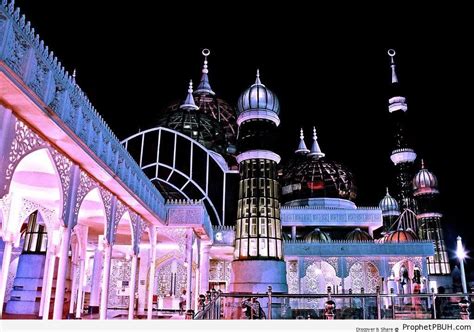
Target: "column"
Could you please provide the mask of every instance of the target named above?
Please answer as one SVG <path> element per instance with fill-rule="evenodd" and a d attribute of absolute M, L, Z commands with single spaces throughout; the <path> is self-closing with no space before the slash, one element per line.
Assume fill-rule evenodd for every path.
<path fill-rule="evenodd" d="M 111 264 L 112 252 L 112 245 L 106 243 L 104 251 L 103 274 L 101 290 L 100 309 L 100 319 L 102 320 L 107 319 L 108 296 L 109 290 L 109 284 Z"/>
<path fill-rule="evenodd" d="M 291 229 L 291 240 L 294 241 L 296 240 L 296 226 L 292 226 Z"/>
<path fill-rule="evenodd" d="M 69 260 L 68 254 L 70 246 L 70 240 L 72 229 L 75 225 L 77 218 L 75 214 L 75 208 L 78 189 L 80 185 L 80 168 L 76 165 L 72 165 L 70 172 L 70 185 L 68 189 L 68 199 L 65 206 L 65 211 L 63 211 L 64 219 L 66 226 L 62 235 L 61 244 L 59 255 L 59 259 L 57 277 L 55 297 L 53 319 L 62 319 L 64 303 L 65 288 L 66 277 Z"/>
<path fill-rule="evenodd" d="M 80 264 L 79 280 L 78 282 L 77 293 L 76 314 L 76 318 L 81 318 L 82 309 L 83 301 L 83 287 L 85 275 L 85 265 L 86 259 L 85 257 L 81 257 L 79 264 Z"/>
<path fill-rule="evenodd" d="M 191 310 L 192 306 L 191 304 L 192 296 L 192 273 L 193 251 L 193 243 L 194 233 L 192 229 L 188 231 L 187 238 L 186 252 L 187 262 L 187 273 L 186 306 L 186 310 Z"/>
<path fill-rule="evenodd" d="M 51 251 L 47 250 L 44 266 L 44 269 L 42 283 L 42 288 L 40 304 L 39 309 L 39 316 L 42 317 L 43 310 L 44 308 L 44 304 L 46 296 L 47 283 L 48 277 L 49 263 L 51 259 Z"/>
<path fill-rule="evenodd" d="M 8 276 L 10 264 L 12 252 L 13 244 L 11 241 L 5 241 L 4 244 L 5 245 L 3 255 L 2 267 L 0 285 L 0 320 L 3 313 L 3 309 L 8 278 Z"/>
<path fill-rule="evenodd" d="M 134 318 L 135 298 L 136 279 L 137 269 L 137 254 L 132 254 L 131 266 L 130 285 L 130 289 L 129 306 L 128 319 L 131 320 Z"/>
<path fill-rule="evenodd" d="M 69 307 L 69 316 L 67 317 L 72 317 L 74 314 L 75 303 L 77 299 L 78 279 L 77 281 L 76 275 L 78 271 L 79 267 L 78 265 L 79 255 L 79 245 L 76 243 L 74 247 L 70 277 L 72 281 L 71 290 L 70 302 Z"/>
<path fill-rule="evenodd" d="M 97 248 L 95 251 L 94 255 L 91 285 L 90 301 L 89 305 L 90 309 L 89 313 L 99 313 L 101 286 L 101 277 L 103 266 L 103 253 L 101 249 Z M 99 243 L 103 243 L 103 237 L 99 235 Z"/>
<path fill-rule="evenodd" d="M 53 320 L 62 319 L 63 317 L 64 298 L 66 285 L 67 270 L 69 259 L 68 252 L 69 254 L 70 240 L 72 230 L 71 227 L 64 227 L 62 233 L 61 245 L 59 254 L 58 269 L 57 275 L 55 296 L 54 305 Z"/>
<path fill-rule="evenodd" d="M 48 248 L 48 251 L 51 250 L 50 258 L 48 263 L 46 281 L 46 287 L 43 307 L 43 311 L 39 313 L 43 320 L 47 320 L 49 319 L 49 315 L 51 300 L 52 286 L 53 282 L 54 270 L 56 259 L 56 257 L 52 249 Z"/>
<path fill-rule="evenodd" d="M 210 259 L 209 254 L 211 246 L 207 244 L 202 246 L 201 251 L 200 273 L 200 294 L 206 294 L 206 293 L 209 289 L 209 277 L 210 263 Z"/>
<path fill-rule="evenodd" d="M 154 285 L 155 275 L 156 247 L 157 235 L 156 228 L 152 227 L 150 230 L 151 246 L 149 258 L 150 259 L 149 264 L 150 265 L 148 282 L 147 307 L 147 319 L 152 319 L 153 309 L 153 303 Z"/>

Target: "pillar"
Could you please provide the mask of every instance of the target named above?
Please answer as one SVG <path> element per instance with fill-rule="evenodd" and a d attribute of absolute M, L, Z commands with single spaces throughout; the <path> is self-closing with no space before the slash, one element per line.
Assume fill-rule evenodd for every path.
<path fill-rule="evenodd" d="M 72 264 L 71 273 L 70 277 L 72 281 L 71 290 L 71 294 L 69 308 L 69 316 L 67 317 L 72 317 L 74 313 L 75 303 L 77 299 L 78 281 L 78 277 L 77 279 L 76 275 L 78 272 L 79 267 L 78 265 L 79 255 L 78 251 L 80 246 L 76 243 L 74 247 L 74 251 L 72 260 Z"/>
<path fill-rule="evenodd" d="M 62 319 L 63 317 L 64 298 L 66 285 L 67 270 L 69 258 L 68 254 L 69 252 L 70 240 L 72 228 L 68 227 L 63 228 L 61 244 L 59 253 L 58 270 L 57 276 L 54 306 L 53 319 Z"/>
<path fill-rule="evenodd" d="M 193 252 L 193 245 L 194 233 L 192 229 L 188 231 L 187 238 L 186 252 L 187 262 L 187 278 L 186 301 L 186 310 L 190 310 L 192 307 L 191 303 L 192 297 L 192 274 Z"/>
<path fill-rule="evenodd" d="M 296 240 L 296 226 L 292 226 L 291 229 L 291 240 L 294 241 Z"/>
<path fill-rule="evenodd" d="M 76 313 L 76 318 L 81 318 L 82 309 L 83 301 L 83 287 L 85 275 L 85 265 L 86 259 L 85 257 L 81 257 L 79 264 L 80 264 L 79 271 L 79 278 L 77 290 L 77 294 Z"/>
<path fill-rule="evenodd" d="M 43 307 L 43 311 L 39 313 L 43 320 L 47 320 L 49 319 L 49 315 L 51 300 L 52 287 L 54 274 L 54 270 L 56 259 L 56 257 L 54 253 L 54 249 L 48 247 L 48 251 L 51 251 L 50 256 L 50 257 L 47 268 L 46 283 L 46 287 Z"/>
<path fill-rule="evenodd" d="M 44 266 L 43 278 L 42 283 L 42 289 L 40 302 L 39 311 L 39 316 L 42 317 L 46 295 L 47 284 L 48 276 L 49 263 L 52 258 L 50 250 L 47 250 Z"/>
<path fill-rule="evenodd" d="M 89 308 L 90 306 L 90 313 L 99 313 L 101 286 L 101 277 L 103 266 L 103 252 L 98 247 L 95 251 L 94 256 L 93 265 L 91 286 L 90 301 Z M 99 237 L 99 243 L 102 243 L 103 241 L 102 237 Z"/>
<path fill-rule="evenodd" d="M 210 263 L 210 259 L 209 254 L 211 246 L 209 245 L 203 245 L 201 249 L 200 275 L 200 294 L 206 294 L 206 293 L 209 289 L 209 277 Z"/>
<path fill-rule="evenodd" d="M 148 284 L 147 305 L 147 319 L 152 319 L 153 309 L 153 301 L 154 285 L 156 266 L 155 268 L 156 254 L 156 247 L 157 235 L 156 228 L 150 228 L 150 238 L 151 252 L 149 256 L 150 261 L 149 264 L 150 264 Z"/>
<path fill-rule="evenodd" d="M 9 268 L 11 259 L 13 244 L 11 241 L 5 241 L 4 244 L 5 245 L 3 255 L 2 267 L 0 285 L 0 318 L 2 317 L 6 290 L 8 278 Z"/>
<path fill-rule="evenodd" d="M 133 254 L 132 257 L 131 264 L 130 285 L 130 291 L 129 306 L 128 319 L 131 320 L 134 318 L 135 298 L 136 279 L 137 269 L 137 254 Z"/>
<path fill-rule="evenodd" d="M 107 319 L 108 296 L 109 290 L 110 271 L 111 267 L 112 249 L 112 245 L 107 243 L 105 246 L 104 251 L 103 274 L 101 289 L 100 308 L 100 319 L 102 320 Z"/>
<path fill-rule="evenodd" d="M 60 249 L 56 287 L 54 307 L 53 319 L 62 319 L 64 303 L 66 277 L 69 260 L 68 254 L 70 245 L 70 241 L 72 229 L 75 225 L 77 218 L 75 210 L 78 189 L 80 185 L 80 167 L 72 164 L 70 172 L 70 185 L 68 189 L 68 199 L 65 206 L 65 211 L 63 211 L 65 226 L 62 236 Z"/>

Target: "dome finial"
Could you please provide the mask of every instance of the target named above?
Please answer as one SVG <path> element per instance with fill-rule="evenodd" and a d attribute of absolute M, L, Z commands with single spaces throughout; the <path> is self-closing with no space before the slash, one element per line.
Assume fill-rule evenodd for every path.
<path fill-rule="evenodd" d="M 386 189 L 386 195 L 389 196 L 390 196 L 389 192 L 389 188 L 387 186 Z"/>
<path fill-rule="evenodd" d="M 206 48 L 202 50 L 202 54 L 204 57 L 204 63 L 203 65 L 201 79 L 199 84 L 195 92 L 197 94 L 209 94 L 213 95 L 215 94 L 212 90 L 209 82 L 208 73 L 208 63 L 207 58 L 210 54 L 210 50 Z"/>
<path fill-rule="evenodd" d="M 424 169 L 425 169 L 424 159 L 422 157 L 421 162 L 421 168 Z"/>
<path fill-rule="evenodd" d="M 306 154 L 310 152 L 307 148 L 307 147 L 304 140 L 304 133 L 302 127 L 300 130 L 300 142 L 296 151 L 294 152 L 297 154 Z"/>
<path fill-rule="evenodd" d="M 258 68 L 256 74 L 256 79 L 255 84 L 260 85 L 262 84 L 260 78 L 260 73 Z"/>
<path fill-rule="evenodd" d="M 313 157 L 318 159 L 324 157 L 325 155 L 321 150 L 317 140 L 317 136 L 316 129 L 313 125 L 313 143 L 311 149 L 311 150 L 308 155 L 309 156 Z"/>
<path fill-rule="evenodd" d="M 188 92 L 187 97 L 182 105 L 180 105 L 180 109 L 193 110 L 198 110 L 199 108 L 200 107 L 196 106 L 193 95 L 193 85 L 192 80 L 189 81 Z"/>
<path fill-rule="evenodd" d="M 390 49 L 388 50 L 388 54 L 391 58 L 391 62 L 392 76 L 392 83 L 398 83 L 398 78 L 397 76 L 395 67 L 396 67 L 394 59 L 394 57 L 396 53 L 394 49 Z"/>

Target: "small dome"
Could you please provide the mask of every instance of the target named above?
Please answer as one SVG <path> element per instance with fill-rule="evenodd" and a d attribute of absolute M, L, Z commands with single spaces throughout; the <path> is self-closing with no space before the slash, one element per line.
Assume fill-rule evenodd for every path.
<path fill-rule="evenodd" d="M 384 242 L 392 243 L 409 242 L 415 241 L 419 239 L 417 235 L 410 229 L 404 230 L 401 229 L 387 233 L 384 237 Z"/>
<path fill-rule="evenodd" d="M 254 111 L 273 112 L 279 115 L 280 107 L 279 102 L 277 96 L 269 89 L 261 83 L 260 79 L 259 70 L 257 73 L 256 82 L 241 94 L 238 100 L 238 114 L 248 111 Z"/>
<path fill-rule="evenodd" d="M 351 241 L 371 241 L 373 240 L 372 236 L 368 233 L 364 231 L 359 228 L 356 228 L 348 234 L 347 233 L 346 240 Z"/>
<path fill-rule="evenodd" d="M 330 242 L 331 240 L 330 236 L 325 232 L 322 231 L 318 228 L 316 228 L 304 237 L 304 241 L 307 242 Z"/>
<path fill-rule="evenodd" d="M 427 170 L 424 166 L 424 162 L 422 160 L 422 167 L 416 175 L 413 180 L 413 188 L 415 192 L 414 194 L 417 195 L 425 193 L 438 193 L 438 182 L 436 176 L 431 172 Z"/>
<path fill-rule="evenodd" d="M 379 202 L 379 207 L 382 211 L 383 216 L 390 215 L 399 215 L 400 213 L 398 203 L 389 193 L 388 189 L 387 187 L 386 196 Z"/>

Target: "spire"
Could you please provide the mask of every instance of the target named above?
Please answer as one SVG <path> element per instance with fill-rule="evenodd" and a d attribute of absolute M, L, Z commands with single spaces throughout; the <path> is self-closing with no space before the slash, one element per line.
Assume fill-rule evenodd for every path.
<path fill-rule="evenodd" d="M 308 156 L 313 157 L 317 159 L 324 157 L 325 155 L 326 154 L 322 153 L 317 140 L 317 136 L 315 127 L 313 127 L 313 143 L 311 149 L 311 150 L 308 155 Z"/>
<path fill-rule="evenodd" d="M 260 78 L 260 76 L 259 69 L 257 69 L 256 75 L 256 79 L 255 84 L 258 85 L 262 85 Z"/>
<path fill-rule="evenodd" d="M 424 159 L 421 159 L 421 169 L 425 169 Z"/>
<path fill-rule="evenodd" d="M 390 188 L 386 187 L 386 196 L 390 196 L 389 189 Z"/>
<path fill-rule="evenodd" d="M 191 79 L 189 82 L 188 94 L 183 104 L 181 104 L 180 109 L 193 110 L 198 110 L 199 108 L 200 107 L 196 106 L 193 95 L 193 84 Z"/>
<path fill-rule="evenodd" d="M 310 152 L 307 147 L 304 140 L 304 135 L 303 130 L 301 127 L 300 134 L 300 142 L 296 151 L 294 152 L 297 154 L 306 154 Z"/>
<path fill-rule="evenodd" d="M 213 92 L 209 82 L 208 73 L 208 63 L 207 58 L 210 54 L 210 50 L 208 49 L 204 49 L 202 50 L 202 54 L 204 57 L 204 63 L 200 82 L 195 92 L 197 94 L 206 94 L 215 95 L 215 93 Z"/>
<path fill-rule="evenodd" d="M 396 66 L 395 64 L 394 57 L 396 53 L 394 49 L 390 49 L 388 50 L 388 54 L 391 58 L 391 62 L 392 76 L 392 84 L 394 83 L 398 83 L 398 78 L 396 72 Z"/>

